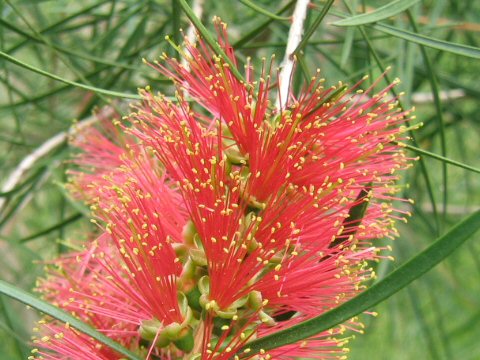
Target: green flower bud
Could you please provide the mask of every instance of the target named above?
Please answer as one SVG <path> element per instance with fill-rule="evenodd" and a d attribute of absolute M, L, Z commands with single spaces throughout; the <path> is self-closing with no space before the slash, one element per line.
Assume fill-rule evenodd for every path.
<path fill-rule="evenodd" d="M 203 309 L 202 308 L 199 301 L 200 299 L 201 293 L 198 287 L 194 287 L 194 288 L 185 294 L 187 298 L 189 306 L 194 310 L 196 311 L 200 311 Z"/>
<path fill-rule="evenodd" d="M 208 263 L 207 260 L 205 253 L 203 250 L 204 249 L 195 249 L 191 248 L 193 249 L 189 249 L 189 255 L 194 264 L 198 266 L 207 266 Z"/>
<path fill-rule="evenodd" d="M 198 282 L 198 287 L 200 291 L 203 295 L 208 295 L 210 291 L 210 281 L 209 276 L 204 276 L 200 278 Z"/>
<path fill-rule="evenodd" d="M 148 320 L 143 320 L 140 326 L 139 331 L 141 338 L 146 340 L 151 341 L 154 339 L 158 332 L 160 328 L 164 327 L 163 326 L 162 322 L 156 319 L 152 319 Z"/>
<path fill-rule="evenodd" d="M 194 346 L 194 341 L 193 332 L 191 328 L 184 328 L 178 335 L 177 340 L 173 341 L 173 342 L 178 349 L 182 351 L 187 353 L 192 351 Z"/>
<path fill-rule="evenodd" d="M 185 244 L 190 245 L 195 245 L 194 238 L 197 233 L 197 231 L 193 221 L 189 220 L 184 226 L 182 232 L 182 234 L 185 240 Z"/>
<path fill-rule="evenodd" d="M 251 292 L 250 292 L 248 296 L 248 306 L 254 310 L 257 310 L 261 308 L 262 306 L 262 302 L 263 300 L 261 292 L 255 290 Z"/>

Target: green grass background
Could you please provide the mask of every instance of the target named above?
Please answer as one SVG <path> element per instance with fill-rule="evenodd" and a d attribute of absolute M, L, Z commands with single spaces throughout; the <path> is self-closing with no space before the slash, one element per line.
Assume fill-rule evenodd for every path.
<path fill-rule="evenodd" d="M 90 117 L 94 109 L 111 104 L 126 112 L 130 100 L 104 93 L 110 91 L 134 95 L 137 88 L 149 84 L 156 90 L 172 95 L 171 84 L 141 62 L 143 56 L 152 61 L 164 52 L 173 56 L 176 52 L 165 41 L 166 34 L 179 44 L 182 35 L 179 29 L 191 26 L 176 0 L 140 1 L 126 0 L 110 1 L 42 1 L 10 0 L 0 2 L 0 50 L 14 59 L 3 56 L 0 60 L 0 184 L 4 184 L 21 161 L 43 143 L 60 132 L 68 130 L 74 121 Z M 347 27 L 333 26 L 340 16 L 373 11 L 391 1 L 335 1 L 329 13 L 315 30 L 299 57 L 295 85 L 296 89 L 320 67 L 328 85 L 342 81 L 353 83 L 368 73 L 374 80 L 386 66 L 393 66 L 388 78 L 399 77 L 402 81 L 397 90 L 406 92 L 401 101 L 407 109 L 415 104 L 417 119 L 425 125 L 415 132 L 416 146 L 433 153 L 480 168 L 480 115 L 478 75 L 480 71 L 480 3 L 473 1 L 419 1 L 410 8 L 380 22 L 396 29 L 419 33 L 441 46 L 435 49 L 382 32 L 370 25 Z M 480 246 L 477 235 L 435 269 L 376 308 L 379 317 L 361 315 L 367 329 L 351 343 L 350 359 L 480 359 L 480 256 Z M 13 190 L 0 193 L 0 199 L 5 202 L 0 215 L 0 278 L 30 291 L 42 270 L 41 261 L 50 259 L 69 249 L 69 243 L 85 237 L 91 227 L 87 216 L 80 216 L 82 209 L 69 198 L 62 186 L 72 149 L 65 143 L 38 159 L 23 175 Z M 401 183 L 403 196 L 416 200 L 414 205 L 398 205 L 413 213 L 409 223 L 399 225 L 401 236 L 392 243 L 395 261 L 381 263 L 378 269 L 379 279 L 425 247 L 454 224 L 480 207 L 480 178 L 478 173 L 425 156 L 415 166 L 407 172 Z M 261 58 L 276 53 L 278 61 L 283 57 L 289 26 L 289 20 L 273 19 L 269 13 L 291 16 L 294 1 L 255 1 L 265 12 L 250 8 L 247 1 L 222 1 L 204 0 L 202 21 L 211 30 L 211 19 L 216 14 L 229 24 L 229 34 L 241 62 L 249 56 L 255 64 L 260 64 Z M 0 359 L 25 359 L 29 353 L 29 338 L 36 313 L 0 295 Z M 325 2 L 314 0 L 305 27 L 311 29 Z M 430 98 L 453 90 L 461 94 L 458 98 L 436 102 Z M 25 68 L 25 64 L 57 76 L 62 81 Z M 466 48 L 467 56 L 458 55 L 454 43 Z M 72 81 L 83 84 L 83 88 L 67 83 Z"/>

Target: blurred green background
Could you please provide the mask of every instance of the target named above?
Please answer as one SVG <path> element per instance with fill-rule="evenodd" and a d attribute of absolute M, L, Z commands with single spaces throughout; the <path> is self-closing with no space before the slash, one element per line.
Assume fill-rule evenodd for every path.
<path fill-rule="evenodd" d="M 90 117 L 93 111 L 110 104 L 126 114 L 130 100 L 108 92 L 113 90 L 128 97 L 147 84 L 169 95 L 174 94 L 170 82 L 142 63 L 142 57 L 154 61 L 164 52 L 174 56 L 176 51 L 164 40 L 167 34 L 178 44 L 183 36 L 179 29 L 188 29 L 190 25 L 176 0 L 140 1 L 70 1 L 13 0 L 0 2 L 0 147 L 0 278 L 30 291 L 42 270 L 42 262 L 68 250 L 68 243 L 85 237 L 91 226 L 83 209 L 69 198 L 63 188 L 72 150 L 62 136 L 74 123 Z M 398 77 L 403 81 L 395 90 L 406 92 L 401 101 L 405 108 L 416 107 L 417 120 L 425 125 L 414 133 L 415 141 L 410 144 L 436 154 L 480 168 L 479 51 L 472 50 L 465 57 L 456 53 L 455 43 L 475 47 L 480 46 L 480 2 L 445 0 L 419 1 L 408 9 L 381 21 L 393 31 L 374 25 L 339 27 L 331 24 L 344 16 L 373 11 L 391 1 L 335 1 L 329 13 L 317 27 L 300 55 L 295 80 L 297 90 L 319 67 L 328 85 L 342 81 L 354 83 L 367 73 L 375 80 L 388 65 L 393 67 L 379 87 Z M 377 307 L 378 317 L 361 316 L 367 328 L 351 342 L 350 359 L 480 359 L 480 246 L 477 235 L 434 270 Z M 403 197 L 415 199 L 415 205 L 397 204 L 401 208 L 412 213 L 410 222 L 398 226 L 401 236 L 392 243 L 395 260 L 381 263 L 377 270 L 379 279 L 426 246 L 455 223 L 480 207 L 480 177 L 477 173 L 423 155 L 400 183 Z M 211 18 L 216 14 L 229 24 L 228 32 L 241 62 L 250 56 L 254 64 L 276 52 L 278 62 L 283 58 L 294 1 L 255 1 L 256 8 L 248 1 L 222 1 L 200 0 L 203 23 L 211 30 Z M 29 339 L 36 313 L 0 295 L 0 359 L 25 359 L 30 352 Z M 314 0 L 308 13 L 306 29 L 312 28 L 325 2 Z M 46 142 L 55 140 L 59 143 L 30 163 L 32 152 Z M 419 45 L 421 39 L 434 40 L 436 49 Z M 406 41 L 405 30 L 414 35 Z"/>

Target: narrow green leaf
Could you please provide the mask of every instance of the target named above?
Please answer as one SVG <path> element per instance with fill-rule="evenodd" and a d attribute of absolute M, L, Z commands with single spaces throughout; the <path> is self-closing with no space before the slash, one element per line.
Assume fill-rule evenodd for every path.
<path fill-rule="evenodd" d="M 296 54 L 300 51 L 307 45 L 308 41 L 322 22 L 325 17 L 333 4 L 334 0 L 328 0 L 326 4 L 325 4 L 317 17 L 312 25 L 306 32 L 303 37 L 301 41 L 293 53 Z"/>
<path fill-rule="evenodd" d="M 187 16 L 193 24 L 197 30 L 202 36 L 205 40 L 219 56 L 220 54 L 222 58 L 230 67 L 231 72 L 238 80 L 243 81 L 243 76 L 239 72 L 237 68 L 230 59 L 225 53 L 216 40 L 212 37 L 208 31 L 202 23 L 196 16 L 185 0 L 178 0 L 180 5 Z"/>
<path fill-rule="evenodd" d="M 433 217 L 435 221 L 437 237 L 440 233 L 440 223 L 438 215 L 437 207 L 433 191 L 432 181 L 423 158 L 420 158 L 419 162 L 420 170 L 423 176 L 427 189 L 427 193 L 431 203 L 433 212 Z M 363 26 L 359 26 L 358 28 L 367 45 L 374 60 L 381 72 L 385 74 L 384 78 L 389 85 L 392 81 L 386 72 L 386 68 L 383 63 L 377 51 L 373 45 L 368 34 Z M 409 130 L 409 135 L 413 144 L 417 146 L 416 136 L 412 130 Z M 398 98 L 398 93 L 393 86 L 390 91 L 395 98 Z M 398 102 L 401 109 L 405 111 L 405 107 L 400 99 Z M 345 5 L 352 14 L 353 11 L 346 1 Z M 410 127 L 410 121 L 406 118 L 406 125 Z M 338 11 L 334 14 L 336 15 L 344 17 L 344 15 L 338 15 Z"/>
<path fill-rule="evenodd" d="M 84 214 L 78 213 L 69 217 L 58 223 L 38 232 L 18 240 L 21 243 L 27 242 L 29 241 L 48 234 L 54 231 L 62 228 L 69 224 L 74 222 L 82 218 Z"/>
<path fill-rule="evenodd" d="M 460 162 L 428 151 L 411 145 L 406 144 L 402 144 L 401 146 L 414 152 L 420 154 L 430 157 L 449 164 L 468 170 L 473 172 L 480 173 L 480 169 Z"/>
<path fill-rule="evenodd" d="M 88 335 L 123 355 L 128 359 L 135 360 L 141 360 L 139 357 L 116 342 L 96 330 L 87 324 L 83 322 L 64 311 L 44 301 L 29 293 L 2 280 L 0 280 L 0 293 L 19 301 L 52 317 L 62 322 L 67 323 L 72 327 Z"/>
<path fill-rule="evenodd" d="M 11 190 L 3 192 L 0 192 L 0 198 L 8 198 L 14 195 L 24 188 L 28 185 L 35 181 L 38 177 L 40 173 L 44 171 L 46 167 L 44 165 L 37 170 L 36 170 L 34 174 L 30 176 Z"/>
<path fill-rule="evenodd" d="M 45 34 L 49 33 L 62 32 L 67 29 L 68 30 L 69 28 L 63 26 L 71 22 L 74 23 L 73 28 L 77 29 L 80 27 L 91 24 L 89 21 L 85 24 L 78 23 L 78 20 L 82 18 L 85 14 L 85 17 L 95 16 L 94 10 L 111 1 L 112 0 L 102 0 L 98 2 L 87 7 L 81 9 L 77 12 L 75 12 L 69 15 L 65 14 L 65 17 L 60 18 L 59 20 L 50 24 L 46 27 L 41 30 L 40 29 L 40 33 Z M 24 46 L 18 43 L 15 47 L 16 50 L 16 46 Z M 9 51 L 13 51 L 13 49 L 9 49 Z"/>
<path fill-rule="evenodd" d="M 133 6 L 129 7 L 127 11 L 123 12 L 113 26 L 111 21 L 113 14 L 109 15 L 107 18 L 107 23 L 109 27 L 108 31 L 102 31 L 98 34 L 94 35 L 92 39 L 92 43 L 91 48 L 94 49 L 97 54 L 101 54 L 107 56 L 110 50 L 108 50 L 113 43 L 115 43 L 116 39 L 123 37 L 121 34 L 124 29 L 130 27 L 129 23 L 132 19 L 136 18 L 142 9 L 137 5 L 141 3 L 139 3 Z"/>
<path fill-rule="evenodd" d="M 172 25 L 171 31 L 174 43 L 179 44 L 181 41 L 181 35 L 180 31 L 181 25 L 181 10 L 180 8 L 177 0 L 171 0 L 171 8 L 172 12 L 171 17 L 171 27 Z"/>
<path fill-rule="evenodd" d="M 480 228 L 480 209 L 459 223 L 424 250 L 389 274 L 382 280 L 373 285 L 368 289 L 352 299 L 333 309 L 319 316 L 268 336 L 260 338 L 249 343 L 237 353 L 240 357 L 246 347 L 250 349 L 248 356 L 258 353 L 262 349 L 266 351 L 303 340 L 327 330 L 369 309 L 393 295 L 424 274 L 446 258 Z"/>
<path fill-rule="evenodd" d="M 480 88 L 475 88 L 477 87 L 467 85 L 465 84 L 456 77 L 450 76 L 443 74 L 438 74 L 438 77 L 442 84 L 443 83 L 449 85 L 453 88 L 459 88 L 463 90 L 464 90 L 466 95 L 469 96 L 476 98 L 480 98 Z M 416 69 L 419 73 L 424 74 L 424 73 L 423 69 Z"/>
<path fill-rule="evenodd" d="M 77 87 L 93 92 L 116 97 L 138 100 L 142 98 L 139 95 L 135 94 L 124 93 L 103 89 L 87 85 L 66 79 L 57 75 L 48 72 L 35 67 L 31 65 L 25 63 L 1 51 L 0 52 L 0 58 L 4 58 L 6 60 L 31 71 L 55 80 Z"/>
<path fill-rule="evenodd" d="M 399 38 L 432 48 L 439 50 L 444 51 L 463 56 L 480 59 L 480 48 L 449 42 L 419 34 L 414 33 L 385 24 L 375 24 L 371 26 L 379 31 L 386 33 Z"/>
<path fill-rule="evenodd" d="M 357 15 L 341 20 L 334 22 L 333 25 L 338 26 L 355 26 L 368 24 L 389 18 L 398 14 L 402 12 L 410 7 L 420 0 L 396 0 L 378 8 L 371 12 Z"/>
<path fill-rule="evenodd" d="M 289 21 L 290 19 L 291 18 L 279 16 L 266 10 L 249 0 L 240 0 L 241 3 L 249 7 L 255 11 L 264 15 L 274 20 L 285 21 Z"/>
<path fill-rule="evenodd" d="M 0 142 L 3 142 L 7 144 L 16 146 L 20 147 L 29 148 L 33 148 L 33 146 L 29 144 L 26 143 L 23 139 L 19 139 L 11 138 L 8 136 L 0 134 Z M 4 197 L 6 195 L 5 194 L 0 192 L 0 197 Z"/>
<path fill-rule="evenodd" d="M 420 305 L 422 300 L 415 290 L 413 286 L 409 286 L 407 290 L 408 297 L 415 317 L 418 328 L 419 335 L 422 335 L 425 341 L 427 350 L 430 355 L 430 359 L 435 360 L 439 360 L 443 358 L 439 354 L 439 347 L 435 341 L 434 333 L 429 325 L 427 321 L 425 312 Z"/>
<path fill-rule="evenodd" d="M 77 51 L 61 45 L 49 42 L 42 38 L 35 36 L 37 35 L 30 34 L 0 18 L 0 24 L 5 26 L 25 37 L 32 41 L 40 43 L 66 54 L 75 56 L 75 57 L 110 66 L 115 67 L 123 68 L 131 70 L 142 70 L 135 67 L 135 66 L 119 62 L 107 60 L 103 58 L 86 53 Z"/>
<path fill-rule="evenodd" d="M 25 359 L 27 355 L 25 350 L 28 350 L 26 343 L 18 333 L 17 335 L 18 330 L 14 324 L 15 320 L 20 320 L 15 315 L 15 311 L 11 308 L 9 308 L 9 304 L 6 302 L 4 297 L 0 297 L 0 313 L 2 313 L 5 323 L 0 322 L 1 327 L 3 328 L 12 339 L 13 348 L 12 350 L 18 355 L 16 359 Z"/>
<path fill-rule="evenodd" d="M 146 26 L 149 19 L 145 16 L 141 18 L 141 19 L 127 38 L 120 51 L 117 57 L 119 59 L 126 57 L 135 49 L 140 49 L 140 46 L 145 35 Z M 138 72 L 139 66 L 133 66 Z"/>
<path fill-rule="evenodd" d="M 88 15 L 94 15 L 93 10 L 98 8 L 107 3 L 111 2 L 111 0 L 101 0 L 89 6 L 81 9 L 69 15 L 64 13 L 64 17 L 61 17 L 58 21 L 48 25 L 47 27 L 41 30 L 41 33 L 46 33 L 55 31 L 59 31 L 64 30 L 60 27 L 74 20 L 78 20 L 82 15 L 86 15 L 91 12 L 93 13 Z"/>
<path fill-rule="evenodd" d="M 14 201 L 10 202 L 11 201 L 7 202 L 8 206 L 3 209 L 1 214 L 0 223 L 0 229 L 2 229 L 8 222 L 12 217 L 14 215 L 15 215 L 32 192 L 36 190 L 43 177 L 49 172 L 49 168 L 45 166 L 40 169 L 35 175 L 31 182 L 29 182 L 29 186 L 24 191 L 14 198 Z"/>
<path fill-rule="evenodd" d="M 305 82 L 309 82 L 311 79 L 311 75 L 310 70 L 311 70 L 306 62 L 305 58 L 303 54 L 299 54 L 298 56 L 297 54 L 297 62 L 303 76 L 296 79 L 294 78 L 295 84 L 294 82 L 295 89 L 294 87 L 295 93 L 299 93 L 302 85 Z"/>
<path fill-rule="evenodd" d="M 51 39 L 41 34 L 36 30 L 35 26 L 31 25 L 29 19 L 23 15 L 22 11 L 15 6 L 10 0 L 6 0 L 9 5 L 30 31 L 43 41 L 44 41 L 45 45 L 49 47 L 57 53 L 60 61 L 74 74 L 80 79 L 83 86 L 96 87 L 94 83 L 90 82 L 84 75 L 84 71 L 74 56 L 64 56 L 59 50 L 55 49 L 54 43 L 58 42 L 60 40 Z M 97 97 L 106 103 L 110 103 L 109 99 L 105 97 L 103 91 L 96 91 Z M 99 99 L 93 98 L 89 103 L 96 103 Z M 114 103 L 111 103 L 111 106 L 118 110 L 118 106 Z M 41 18 L 41 12 L 39 10 L 37 15 Z M 45 22 L 40 19 L 38 22 L 40 23 Z M 104 89 L 108 89 L 110 87 L 104 87 Z M 53 114 L 50 116 L 54 117 Z"/>
<path fill-rule="evenodd" d="M 272 23 L 274 20 L 270 18 L 256 27 L 252 29 L 241 38 L 233 44 L 233 47 L 236 48 L 244 47 L 244 45 L 257 36 L 265 29 L 266 29 L 268 25 Z M 276 15 L 280 15 L 291 7 L 292 7 L 295 2 L 295 0 L 291 0 L 283 7 L 276 13 Z"/>
<path fill-rule="evenodd" d="M 241 48 L 246 49 L 258 49 L 275 47 L 279 48 L 286 47 L 286 42 L 272 42 L 256 42 L 245 46 L 241 46 Z M 305 46 L 322 45 L 332 45 L 343 44 L 345 40 L 342 38 L 335 40 L 310 40 Z M 377 36 L 373 36 L 369 39 L 373 40 L 384 39 L 391 37 L 388 35 L 379 35 Z M 354 38 L 352 43 L 361 43 L 365 40 L 361 38 Z"/>
<path fill-rule="evenodd" d="M 340 59 L 340 67 L 345 68 L 350 58 L 351 53 L 353 44 L 353 40 L 355 35 L 355 28 L 347 28 L 342 48 L 341 58 Z"/>
<path fill-rule="evenodd" d="M 432 64 L 424 47 L 420 45 L 420 50 L 427 72 L 434 101 L 436 113 L 436 122 L 437 122 L 440 135 L 440 143 L 441 153 L 444 158 L 447 154 L 447 147 L 445 131 L 445 122 L 443 116 L 442 106 L 439 93 L 439 88 L 434 66 Z M 448 183 L 447 185 L 448 177 L 446 162 L 442 162 L 442 180 L 443 186 L 442 190 L 443 206 L 443 214 L 444 220 L 446 215 L 447 207 Z M 407 12 L 407 16 L 412 27 L 416 34 L 418 32 L 418 28 L 415 19 L 409 9 Z"/>
<path fill-rule="evenodd" d="M 7 89 L 9 93 L 17 95 L 23 102 L 27 102 L 29 103 L 40 111 L 48 111 L 48 109 L 44 106 L 35 102 L 31 101 L 28 95 L 18 89 L 18 83 L 11 84 L 8 77 L 4 77 L 0 76 L 0 81 Z M 10 106 L 13 104 L 13 100 L 9 95 L 9 100 L 6 105 L 10 107 L 13 114 L 16 110 L 14 106 Z M 6 66 L 1 66 L 8 75 Z M 26 143 L 21 146 L 28 146 Z M 0 104 L 0 110 L 2 107 Z"/>
<path fill-rule="evenodd" d="M 464 45 L 434 38 L 425 35 L 417 34 L 396 27 L 381 23 L 376 23 L 374 24 L 367 25 L 379 31 L 405 40 L 429 47 L 459 55 L 473 58 L 480 59 L 480 48 L 472 46 Z M 331 9 L 330 13 L 334 15 L 345 19 L 347 16 L 345 13 Z"/>

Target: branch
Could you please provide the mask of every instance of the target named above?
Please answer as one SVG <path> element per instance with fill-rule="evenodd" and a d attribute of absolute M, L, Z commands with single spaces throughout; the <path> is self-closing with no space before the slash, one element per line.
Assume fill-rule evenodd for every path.
<path fill-rule="evenodd" d="M 289 90 L 293 72 L 295 60 L 294 53 L 295 50 L 301 41 L 303 31 L 303 27 L 307 12 L 307 9 L 310 2 L 309 0 L 298 0 L 296 4 L 288 37 L 286 50 L 284 59 L 282 63 L 278 81 L 279 81 L 279 92 L 277 102 L 277 108 L 282 109 L 284 108 L 288 101 Z"/>
<path fill-rule="evenodd" d="M 197 18 L 201 19 L 202 17 L 204 0 L 194 0 L 192 4 L 192 8 L 193 12 Z M 197 32 L 194 25 L 191 23 L 187 30 L 185 37 L 187 42 L 193 44 L 196 40 L 196 36 Z M 186 57 L 182 57 L 181 62 L 181 63 L 188 72 L 190 68 L 188 61 Z"/>
<path fill-rule="evenodd" d="M 197 31 L 193 23 L 190 23 L 185 36 L 185 42 L 192 44 L 196 42 Z M 194 14 L 198 19 L 202 19 L 203 10 L 203 6 L 204 0 L 194 0 L 192 4 L 192 10 Z M 181 61 L 182 66 L 184 67 L 186 71 L 190 71 L 190 65 L 188 60 L 186 56 L 182 56 Z M 188 85 L 187 83 L 183 91 L 183 96 L 185 99 L 189 97 Z"/>
<path fill-rule="evenodd" d="M 439 96 L 440 100 L 445 101 L 449 101 L 454 100 L 465 97 L 466 95 L 465 91 L 461 89 L 454 89 L 450 90 L 443 90 L 439 92 Z M 434 101 L 433 94 L 429 92 L 421 92 L 417 93 L 412 93 L 412 103 L 419 104 L 430 103 Z"/>
<path fill-rule="evenodd" d="M 3 193 L 13 190 L 21 180 L 24 174 L 32 168 L 37 161 L 68 140 L 68 137 L 75 134 L 97 122 L 102 118 L 109 117 L 115 113 L 112 107 L 105 107 L 97 113 L 70 127 L 70 129 L 59 133 L 46 141 L 21 161 L 17 167 L 13 170 L 4 183 L 1 189 Z M 7 200 L 6 198 L 0 198 L 0 213 L 1 213 Z"/>

